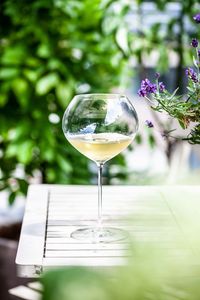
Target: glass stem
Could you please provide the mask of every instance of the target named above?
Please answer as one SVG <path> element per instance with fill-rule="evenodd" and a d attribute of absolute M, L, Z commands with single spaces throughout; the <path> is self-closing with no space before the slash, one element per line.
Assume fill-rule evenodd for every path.
<path fill-rule="evenodd" d="M 97 164 L 98 170 L 98 221 L 97 225 L 100 229 L 102 226 L 102 177 L 103 163 L 99 163 Z"/>

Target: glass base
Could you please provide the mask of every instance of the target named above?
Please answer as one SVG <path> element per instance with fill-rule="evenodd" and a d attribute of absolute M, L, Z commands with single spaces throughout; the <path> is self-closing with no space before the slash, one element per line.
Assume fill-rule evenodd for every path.
<path fill-rule="evenodd" d="M 71 237 L 78 240 L 86 241 L 94 243 L 109 243 L 121 240 L 128 238 L 128 233 L 122 229 L 107 227 L 99 227 L 94 228 L 82 228 L 75 231 L 71 233 Z"/>

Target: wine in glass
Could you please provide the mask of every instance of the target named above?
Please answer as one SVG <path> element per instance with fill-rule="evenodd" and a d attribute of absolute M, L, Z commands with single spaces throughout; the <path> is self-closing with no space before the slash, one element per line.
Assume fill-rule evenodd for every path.
<path fill-rule="evenodd" d="M 106 227 L 102 225 L 102 170 L 105 163 L 125 149 L 131 143 L 134 138 L 138 128 L 138 119 L 137 114 L 132 104 L 126 96 L 118 94 L 84 94 L 80 95 L 76 95 L 71 101 L 64 114 L 62 124 L 63 131 L 67 140 L 81 153 L 96 163 L 98 168 L 98 218 L 96 226 L 78 229 L 71 234 L 72 237 L 80 240 L 87 240 L 93 242 L 111 242 L 123 239 L 126 235 L 124 231 L 118 228 Z"/>

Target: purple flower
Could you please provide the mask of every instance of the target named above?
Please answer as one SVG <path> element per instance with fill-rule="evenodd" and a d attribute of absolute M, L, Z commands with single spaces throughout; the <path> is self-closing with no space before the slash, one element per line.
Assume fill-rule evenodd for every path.
<path fill-rule="evenodd" d="M 147 94 L 146 90 L 142 89 L 139 89 L 138 91 L 138 95 L 141 97 L 145 97 Z"/>
<path fill-rule="evenodd" d="M 152 83 L 151 83 L 149 79 L 144 79 L 146 80 L 142 80 L 141 85 L 141 87 L 140 92 L 146 94 L 146 95 L 152 93 L 156 93 L 157 89 L 157 88 L 156 84 Z"/>
<path fill-rule="evenodd" d="M 200 59 L 200 48 L 198 51 L 198 56 Z"/>
<path fill-rule="evenodd" d="M 164 86 L 163 82 L 159 82 L 159 88 L 160 92 L 163 92 L 165 89 L 165 84 Z"/>
<path fill-rule="evenodd" d="M 141 88 L 146 89 L 148 92 L 148 90 L 151 85 L 151 83 L 149 79 L 146 79 L 142 80 L 141 84 Z"/>
<path fill-rule="evenodd" d="M 198 81 L 198 79 L 197 75 L 192 68 L 187 68 L 185 72 L 188 77 L 189 78 L 195 83 L 199 82 Z"/>
<path fill-rule="evenodd" d="M 157 90 L 157 88 L 156 84 L 151 84 L 149 87 L 149 93 L 154 93 L 155 94 Z"/>
<path fill-rule="evenodd" d="M 197 48 L 198 46 L 198 41 L 195 37 L 193 40 L 192 38 L 191 45 L 192 47 Z"/>
<path fill-rule="evenodd" d="M 145 78 L 147 79 L 142 80 L 140 89 L 138 90 L 138 94 L 140 97 L 144 97 L 148 95 L 149 94 L 155 94 L 157 91 L 157 85 L 153 83 L 151 83 L 149 79 Z M 162 92 L 165 88 L 163 83 L 159 83 L 161 84 L 160 87 L 160 91 Z"/>
<path fill-rule="evenodd" d="M 144 79 L 146 80 L 142 80 L 141 85 L 141 90 L 140 91 L 145 94 L 145 97 L 149 92 L 149 87 L 151 83 L 148 79 Z"/>
<path fill-rule="evenodd" d="M 155 74 L 155 78 L 158 79 L 159 79 L 160 75 L 160 73 L 156 72 Z"/>
<path fill-rule="evenodd" d="M 154 126 L 152 122 L 148 120 L 147 121 L 146 119 L 145 124 L 148 128 L 153 128 Z"/>
<path fill-rule="evenodd" d="M 200 13 L 199 13 L 192 18 L 194 19 L 196 23 L 200 23 Z"/>

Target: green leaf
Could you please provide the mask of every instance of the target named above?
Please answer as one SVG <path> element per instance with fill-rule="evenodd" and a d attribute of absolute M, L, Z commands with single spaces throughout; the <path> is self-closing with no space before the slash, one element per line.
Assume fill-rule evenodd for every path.
<path fill-rule="evenodd" d="M 179 119 L 178 121 L 181 127 L 181 128 L 186 129 L 186 127 L 185 123 L 181 120 Z"/>
<path fill-rule="evenodd" d="M 33 70 L 35 71 L 28 69 L 24 69 L 23 71 L 24 77 L 25 77 L 30 81 L 34 83 L 35 83 L 38 78 L 39 75 L 37 71 Z"/>
<path fill-rule="evenodd" d="M 28 141 L 23 142 L 20 144 L 18 146 L 17 159 L 18 157 L 19 162 L 21 162 L 21 163 L 26 165 L 27 164 L 32 160 L 32 154 L 34 153 L 32 153 L 34 145 L 32 141 L 30 140 L 26 140 Z"/>
<path fill-rule="evenodd" d="M 179 88 L 180 87 L 176 88 L 172 94 L 170 95 L 169 100 L 171 100 L 176 94 L 179 89 Z"/>
<path fill-rule="evenodd" d="M 19 77 L 15 79 L 12 84 L 14 92 L 15 93 L 19 103 L 20 103 L 21 107 L 27 107 L 29 99 L 29 90 L 30 88 L 28 82 L 24 79 Z"/>
<path fill-rule="evenodd" d="M 48 93 L 52 88 L 56 87 L 59 81 L 59 79 L 58 74 L 54 72 L 55 73 L 51 73 L 39 79 L 36 85 L 36 91 L 38 94 L 39 95 L 44 95 Z"/>
<path fill-rule="evenodd" d="M 13 143 L 14 140 L 14 143 L 17 143 L 22 140 L 25 140 L 30 136 L 31 124 L 29 121 L 30 120 L 23 120 L 17 124 L 13 130 L 12 141 L 11 146 Z"/>
<path fill-rule="evenodd" d="M 27 194 L 28 184 L 26 180 L 22 179 L 17 178 L 19 179 L 17 179 L 20 189 L 20 190 L 22 193 L 22 194 L 26 195 Z"/>
<path fill-rule="evenodd" d="M 60 155 L 57 155 L 57 160 L 58 164 L 62 170 L 66 172 L 66 174 L 70 173 L 72 172 L 72 168 L 71 163 L 67 161 L 68 160 Z"/>
<path fill-rule="evenodd" d="M 9 158 L 16 156 L 17 156 L 18 150 L 18 145 L 14 144 L 15 143 L 10 143 L 7 148 L 5 154 L 6 157 Z"/>
<path fill-rule="evenodd" d="M 8 197 L 8 201 L 9 205 L 12 205 L 14 203 L 16 196 L 16 192 L 11 192 Z"/>
<path fill-rule="evenodd" d="M 187 90 L 190 91 L 192 94 L 194 92 L 194 88 L 193 87 L 189 87 L 188 85 Z"/>
<path fill-rule="evenodd" d="M 19 64 L 22 62 L 24 63 L 25 58 L 27 54 L 27 50 L 25 46 L 26 43 L 20 43 L 19 44 L 19 40 L 21 42 L 21 39 L 18 39 L 18 44 L 15 42 L 14 46 L 12 43 L 8 46 L 10 47 L 6 47 L 6 52 L 5 50 L 1 58 L 1 62 L 5 64 Z"/>
<path fill-rule="evenodd" d="M 5 93 L 1 93 L 0 96 L 0 107 L 2 107 L 7 103 L 8 99 L 8 95 Z"/>
<path fill-rule="evenodd" d="M 45 43 L 41 43 L 43 44 L 40 44 L 37 50 L 37 55 L 42 58 L 47 58 L 51 56 L 51 51 L 49 45 Z"/>
<path fill-rule="evenodd" d="M 119 18 L 112 14 L 109 14 L 111 15 L 105 17 L 102 23 L 102 28 L 104 33 L 108 35 L 113 33 L 116 29 L 117 28 L 118 28 L 120 20 L 119 19 Z"/>
<path fill-rule="evenodd" d="M 124 53 L 126 55 L 130 54 L 129 53 L 128 37 L 128 33 L 127 28 L 123 27 L 121 27 L 117 30 L 116 35 L 116 39 L 117 43 L 120 48 Z"/>
<path fill-rule="evenodd" d="M 60 71 L 63 70 L 64 66 L 60 60 L 54 58 L 50 58 L 52 59 L 49 59 L 48 64 L 47 66 L 49 70 L 56 70 Z"/>
<path fill-rule="evenodd" d="M 135 138 L 135 140 L 137 144 L 141 144 L 142 142 L 142 136 L 139 134 L 137 134 Z"/>
<path fill-rule="evenodd" d="M 57 87 L 56 90 L 56 94 L 58 101 L 62 108 L 66 108 L 69 102 L 72 98 L 73 94 L 73 83 L 70 81 L 69 81 L 65 83 L 64 82 L 60 82 Z"/>
<path fill-rule="evenodd" d="M 148 137 L 148 141 L 151 148 L 154 148 L 156 143 L 155 144 L 155 139 L 153 135 L 151 134 L 149 134 Z"/>
<path fill-rule="evenodd" d="M 14 68 L 10 67 L 11 68 L 1 68 L 0 73 L 0 79 L 10 79 L 17 76 L 19 74 L 19 70 L 18 68 Z"/>
<path fill-rule="evenodd" d="M 43 159 L 48 162 L 52 162 L 55 161 L 55 152 L 53 148 L 48 148 L 44 146 L 43 145 L 43 150 L 41 154 L 42 159 Z"/>
<path fill-rule="evenodd" d="M 46 172 L 47 182 L 51 182 L 49 183 L 54 182 L 56 181 L 56 172 L 54 168 L 47 168 L 45 174 Z"/>

